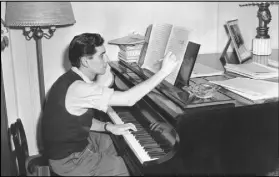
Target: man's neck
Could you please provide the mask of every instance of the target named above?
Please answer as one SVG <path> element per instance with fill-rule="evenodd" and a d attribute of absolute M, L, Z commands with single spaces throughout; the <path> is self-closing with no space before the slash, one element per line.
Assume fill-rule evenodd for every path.
<path fill-rule="evenodd" d="M 93 82 L 96 77 L 96 74 L 94 74 L 90 73 L 86 68 L 79 67 L 81 68 L 77 68 L 80 73 L 83 77 L 83 79 L 90 80 L 88 81 Z M 87 78 L 84 78 L 85 77 Z"/>
<path fill-rule="evenodd" d="M 79 69 L 89 80 L 94 81 L 94 80 L 96 76 L 96 74 L 93 74 L 85 68 L 81 68 L 83 67 L 79 68 Z"/>

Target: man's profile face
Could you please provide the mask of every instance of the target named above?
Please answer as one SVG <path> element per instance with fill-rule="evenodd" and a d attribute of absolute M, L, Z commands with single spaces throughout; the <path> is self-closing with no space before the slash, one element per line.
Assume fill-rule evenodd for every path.
<path fill-rule="evenodd" d="M 88 60 L 87 60 L 90 71 L 94 74 L 101 74 L 99 75 L 105 74 L 107 65 L 108 58 L 106 54 L 106 50 L 104 46 L 102 45 L 103 46 L 96 47 L 96 53 L 92 56 L 88 56 Z"/>

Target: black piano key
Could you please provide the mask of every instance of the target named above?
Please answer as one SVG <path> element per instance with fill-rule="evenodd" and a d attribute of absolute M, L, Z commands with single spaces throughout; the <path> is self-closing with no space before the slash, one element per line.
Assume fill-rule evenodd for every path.
<path fill-rule="evenodd" d="M 151 138 L 151 137 L 147 132 L 142 132 L 138 133 L 135 133 L 135 136 L 142 137 L 147 137 L 145 138 L 149 137 Z"/>
<path fill-rule="evenodd" d="M 159 158 L 165 155 L 164 153 L 151 152 L 149 153 L 148 151 L 148 155 L 152 158 L 156 157 Z"/>
<path fill-rule="evenodd" d="M 165 155 L 150 154 L 149 156 L 152 158 L 158 158 L 159 159 L 163 156 Z"/>
<path fill-rule="evenodd" d="M 155 141 L 145 140 L 139 140 L 139 142 L 140 142 L 142 146 L 155 146 L 159 147 L 160 146 L 156 143 L 153 142 Z"/>
<path fill-rule="evenodd" d="M 140 141 L 142 146 L 145 147 L 159 147 L 159 145 L 155 143 L 149 142 L 142 142 Z"/>
<path fill-rule="evenodd" d="M 157 144 L 155 143 L 154 142 L 154 141 L 142 139 L 137 140 L 144 146 L 144 145 L 149 144 Z"/>
<path fill-rule="evenodd" d="M 164 151 L 163 150 L 157 147 L 148 147 L 150 148 L 144 147 L 144 149 L 148 152 L 156 152 L 160 153 L 158 152 L 163 153 Z"/>
<path fill-rule="evenodd" d="M 153 156 L 162 156 L 167 155 L 163 152 L 153 151 L 147 151 L 148 155 L 152 157 Z"/>

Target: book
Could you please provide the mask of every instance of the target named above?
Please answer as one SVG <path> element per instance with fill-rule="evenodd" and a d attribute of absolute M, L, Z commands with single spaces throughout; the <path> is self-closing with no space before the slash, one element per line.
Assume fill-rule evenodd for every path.
<path fill-rule="evenodd" d="M 123 60 L 122 61 L 130 63 L 131 62 L 138 62 L 138 58 L 126 58 L 120 55 L 118 55 L 119 60 Z"/>
<path fill-rule="evenodd" d="M 125 45 L 121 44 L 123 45 L 119 45 L 119 49 L 120 49 L 118 53 L 118 57 L 119 59 L 129 63 L 132 62 L 138 62 L 141 51 L 143 45 L 141 44 L 129 45 Z"/>
<path fill-rule="evenodd" d="M 194 68 L 190 77 L 192 78 L 201 77 L 209 76 L 222 75 L 224 74 L 224 71 L 221 71 L 208 66 L 204 65 L 200 63 L 195 63 Z"/>
<path fill-rule="evenodd" d="M 175 26 L 171 24 L 153 24 L 149 25 L 146 31 L 145 38 L 146 43 L 144 44 L 138 64 L 143 68 L 147 69 L 155 73 L 159 71 L 161 67 L 162 63 L 162 59 L 165 55 L 167 53 L 171 51 L 175 54 L 178 60 L 178 64 L 172 73 L 164 79 L 173 85 L 174 85 L 177 76 L 181 65 L 183 61 L 184 55 L 188 42 L 188 37 L 189 31 L 184 27 L 179 26 Z"/>
<path fill-rule="evenodd" d="M 254 79 L 266 79 L 278 77 L 278 69 L 272 68 L 258 63 L 252 62 L 251 63 L 239 64 L 227 64 L 224 66 L 226 70 L 227 71 L 241 75 L 247 77 Z"/>
<path fill-rule="evenodd" d="M 120 45 L 119 46 L 120 50 L 124 51 L 128 51 L 141 50 L 143 45 L 143 44 L 128 45 L 122 45 L 124 44 Z"/>
<path fill-rule="evenodd" d="M 220 81 L 210 81 L 210 82 L 221 86 L 244 97 L 254 102 L 259 102 L 270 99 L 278 98 L 278 83 L 274 82 L 267 81 L 261 80 L 257 80 L 248 78 L 236 77 L 236 78 Z"/>
<path fill-rule="evenodd" d="M 132 57 L 136 56 L 139 57 L 140 56 L 140 52 L 142 51 L 138 50 L 126 51 L 120 50 L 119 53 L 123 56 L 128 57 Z"/>
<path fill-rule="evenodd" d="M 125 62 L 130 63 L 138 62 L 138 59 L 127 59 L 120 56 L 118 56 L 119 60 L 121 60 Z"/>

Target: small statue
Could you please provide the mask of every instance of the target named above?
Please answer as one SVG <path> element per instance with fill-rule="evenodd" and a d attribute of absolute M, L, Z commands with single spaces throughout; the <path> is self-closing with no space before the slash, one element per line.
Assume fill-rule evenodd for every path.
<path fill-rule="evenodd" d="M 239 5 L 240 7 L 245 6 L 258 6 L 259 8 L 257 14 L 257 16 L 259 20 L 259 26 L 257 28 L 257 33 L 256 38 L 268 39 L 271 37 L 268 34 L 268 29 L 270 29 L 266 26 L 270 23 L 271 19 L 271 14 L 269 8 L 270 5 L 274 5 L 279 4 L 279 2 L 262 2 L 256 3 L 252 2 L 252 3 L 245 4 L 241 5 L 241 4 Z"/>

